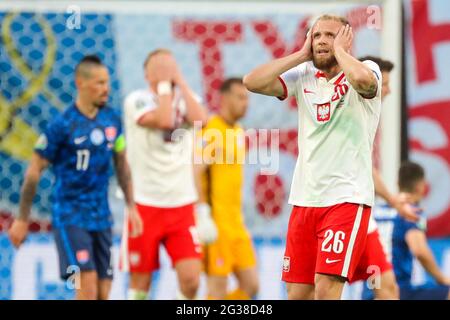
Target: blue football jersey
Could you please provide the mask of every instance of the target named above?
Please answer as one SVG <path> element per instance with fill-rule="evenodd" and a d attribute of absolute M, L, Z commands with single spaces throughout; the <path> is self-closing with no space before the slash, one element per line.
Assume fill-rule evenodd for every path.
<path fill-rule="evenodd" d="M 114 152 L 122 151 L 124 143 L 120 118 L 112 108 L 106 107 L 101 108 L 94 119 L 90 119 L 83 115 L 76 106 L 71 106 L 49 123 L 48 127 L 38 140 L 35 147 L 35 152 L 49 161 L 55 176 L 55 184 L 53 190 L 53 227 L 68 225 L 73 225 L 90 230 L 102 230 L 112 226 L 112 217 L 108 203 L 108 183 L 111 172 L 111 161 Z"/>
<path fill-rule="evenodd" d="M 377 222 L 379 233 L 389 258 L 392 263 L 397 282 L 400 288 L 407 288 L 411 287 L 411 283 L 414 258 L 406 242 L 405 237 L 408 231 L 414 229 L 421 230 L 425 232 L 426 228 L 426 220 L 422 212 L 419 212 L 420 218 L 419 222 L 409 222 L 398 214 L 396 210 L 388 206 L 382 206 L 378 207 L 375 207 L 373 211 L 374 217 Z"/>

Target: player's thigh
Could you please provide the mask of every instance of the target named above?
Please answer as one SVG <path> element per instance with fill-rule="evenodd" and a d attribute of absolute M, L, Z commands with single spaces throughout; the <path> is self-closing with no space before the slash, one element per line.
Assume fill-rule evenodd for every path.
<path fill-rule="evenodd" d="M 79 274 L 79 287 L 76 288 L 76 300 L 98 300 L 98 281 L 97 272 L 94 270 L 90 270 L 88 271 L 81 271 Z"/>
<path fill-rule="evenodd" d="M 93 240 L 90 233 L 85 229 L 74 226 L 61 226 L 53 229 L 55 241 L 57 247 L 60 269 L 61 278 L 65 280 L 82 271 L 89 271 L 96 270 L 93 249 Z"/>
<path fill-rule="evenodd" d="M 290 217 L 287 234 L 285 251 L 283 259 L 282 280 L 288 283 L 300 283 L 314 285 L 315 266 L 317 254 L 317 240 L 315 227 L 316 221 L 315 208 L 298 207 L 294 206 Z"/>
<path fill-rule="evenodd" d="M 121 261 L 122 269 L 129 270 L 131 274 L 146 274 L 148 275 L 159 268 L 159 246 L 162 240 L 164 225 L 164 220 L 160 208 L 159 208 L 137 204 L 137 208 L 143 222 L 143 233 L 137 237 L 126 236 L 121 240 L 126 242 L 123 246 L 125 252 Z M 130 230 L 131 225 L 127 226 Z"/>
<path fill-rule="evenodd" d="M 255 267 L 251 267 L 243 269 L 239 269 L 234 271 L 234 274 L 238 282 L 240 288 L 246 292 L 249 297 L 253 297 L 254 296 L 258 293 L 259 289 L 259 285 L 258 272 L 256 267 L 254 266 Z"/>
<path fill-rule="evenodd" d="M 329 207 L 322 211 L 317 224 L 318 251 L 316 263 L 316 273 L 323 274 L 332 275 L 345 278 L 352 279 L 365 249 L 368 225 L 371 208 L 367 206 L 349 203 L 343 203 Z"/>
<path fill-rule="evenodd" d="M 167 228 L 164 231 L 164 243 L 166 250 L 172 261 L 173 267 L 181 260 L 198 260 L 198 262 L 201 266 L 202 250 L 201 245 L 197 236 L 194 216 L 193 205 L 188 205 L 176 208 L 165 209 L 166 223 Z"/>
<path fill-rule="evenodd" d="M 287 282 L 286 285 L 288 300 L 313 300 L 314 298 L 314 289 L 315 289 L 314 285 L 301 283 L 291 283 Z"/>
<path fill-rule="evenodd" d="M 177 261 L 174 266 L 177 276 L 179 282 L 181 286 L 185 285 L 189 286 L 198 287 L 200 278 L 201 271 L 202 267 L 201 260 L 196 258 L 185 258 Z"/>
<path fill-rule="evenodd" d="M 113 277 L 112 242 L 112 232 L 111 228 L 99 231 L 91 232 L 91 234 L 93 241 L 93 250 L 94 258 L 97 274 L 99 279 L 112 279 Z"/>

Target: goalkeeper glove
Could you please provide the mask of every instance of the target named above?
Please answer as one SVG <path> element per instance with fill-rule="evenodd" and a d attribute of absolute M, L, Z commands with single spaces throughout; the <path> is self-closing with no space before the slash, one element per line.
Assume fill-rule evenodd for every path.
<path fill-rule="evenodd" d="M 196 214 L 196 218 L 198 235 L 200 240 L 203 244 L 208 244 L 213 242 L 217 240 L 218 232 L 216 226 L 211 216 L 210 210 L 210 206 L 205 203 L 198 203 L 195 208 Z"/>

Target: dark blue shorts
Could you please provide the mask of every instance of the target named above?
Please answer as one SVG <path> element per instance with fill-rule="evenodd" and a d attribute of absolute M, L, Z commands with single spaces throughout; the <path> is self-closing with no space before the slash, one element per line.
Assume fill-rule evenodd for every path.
<path fill-rule="evenodd" d="M 61 278 L 64 280 L 68 279 L 71 275 L 79 271 L 96 271 L 99 279 L 112 279 L 113 275 L 112 254 L 111 255 L 112 243 L 112 230 L 109 228 L 105 230 L 97 231 L 91 231 L 74 226 L 65 226 L 53 229 L 59 258 L 60 272 Z"/>
<path fill-rule="evenodd" d="M 420 287 L 404 288 L 400 288 L 400 299 L 403 300 L 446 300 L 448 299 L 450 287 L 448 286 L 438 286 L 434 287 Z"/>

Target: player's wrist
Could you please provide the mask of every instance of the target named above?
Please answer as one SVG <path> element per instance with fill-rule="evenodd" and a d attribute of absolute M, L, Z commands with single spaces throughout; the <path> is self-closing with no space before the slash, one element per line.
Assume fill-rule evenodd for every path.
<path fill-rule="evenodd" d="M 166 81 L 159 81 L 157 84 L 157 94 L 161 96 L 164 95 L 171 95 L 172 93 L 172 84 L 170 81 L 164 80 Z"/>
<path fill-rule="evenodd" d="M 300 64 L 304 62 L 308 61 L 312 59 L 312 54 L 310 48 L 309 50 L 301 49 L 301 50 L 297 52 L 298 57 L 298 64 Z"/>

